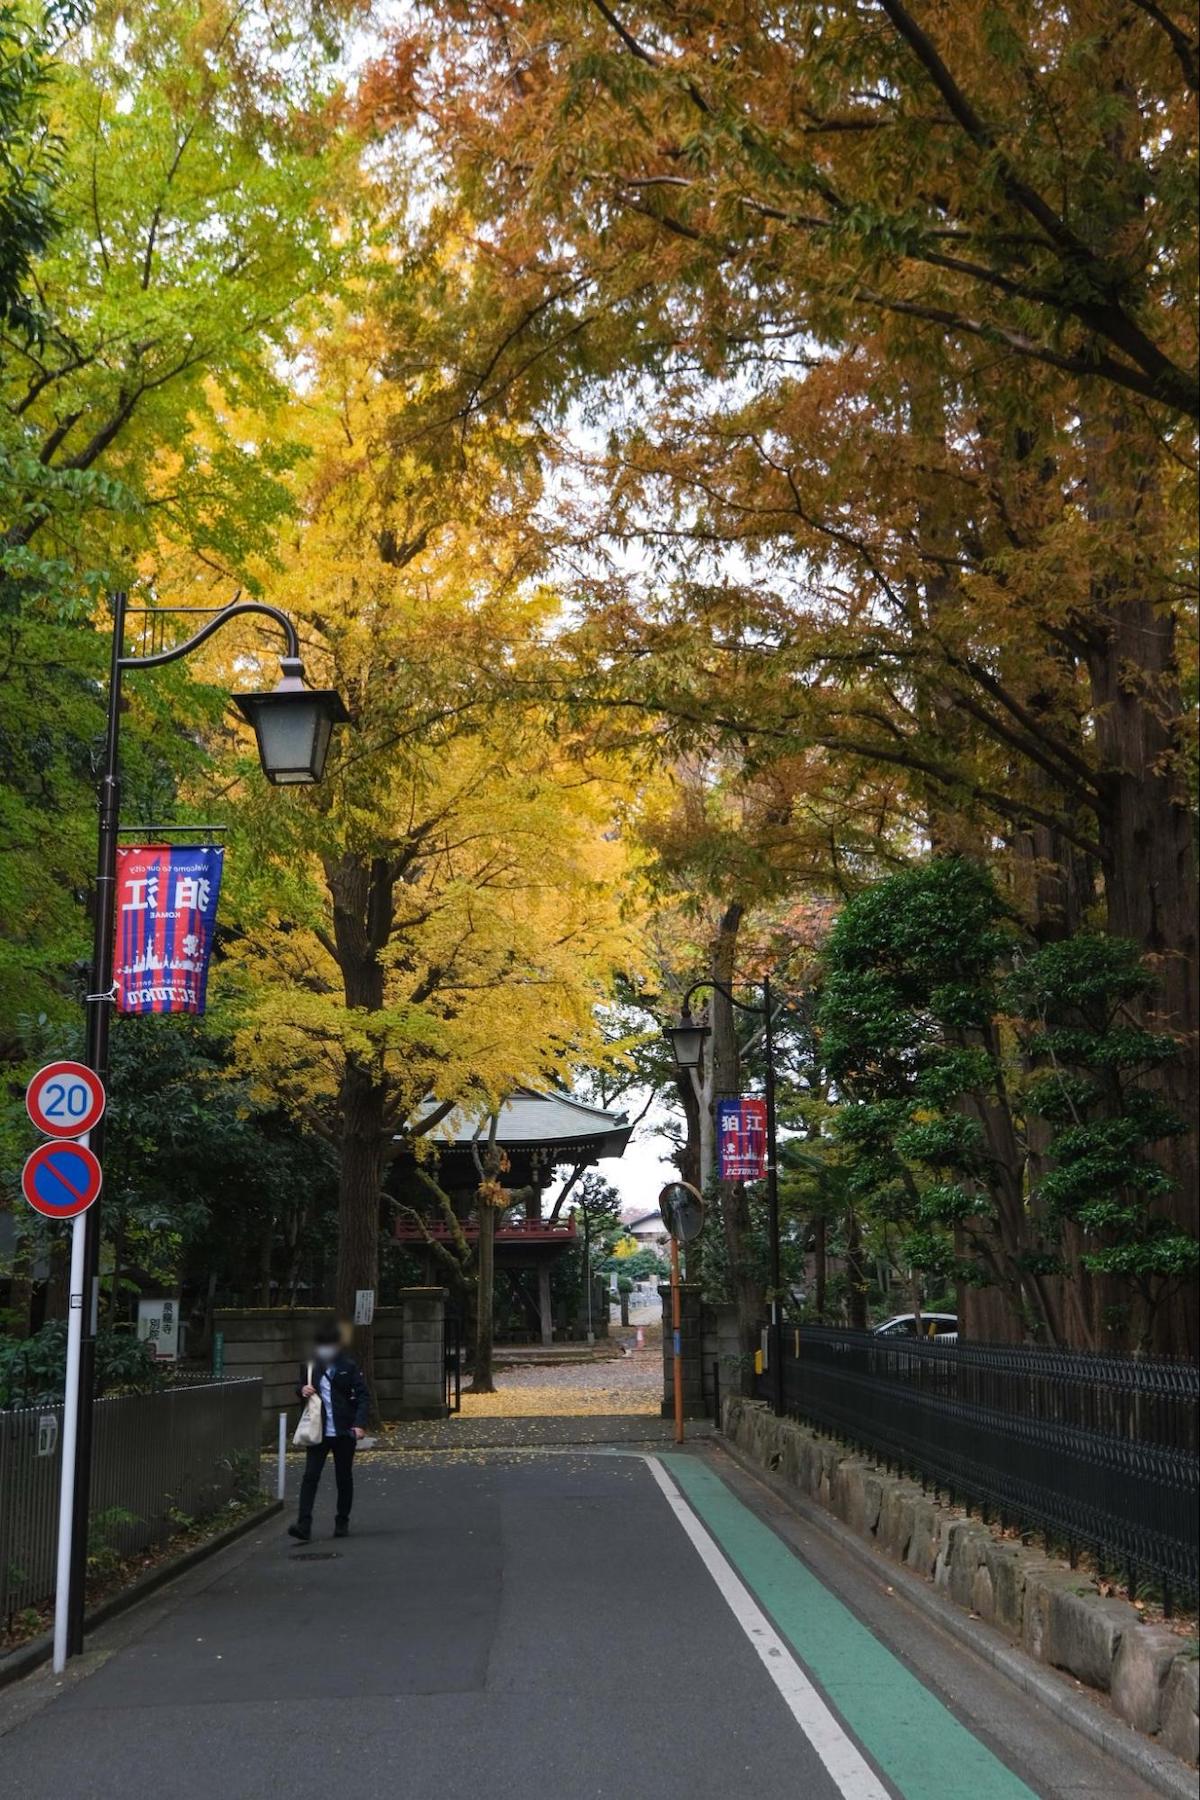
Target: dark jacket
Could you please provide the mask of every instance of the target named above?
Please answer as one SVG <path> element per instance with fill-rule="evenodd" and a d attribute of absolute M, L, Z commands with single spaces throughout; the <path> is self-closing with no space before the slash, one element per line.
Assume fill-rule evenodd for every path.
<path fill-rule="evenodd" d="M 328 1372 L 330 1380 L 331 1400 L 335 1433 L 339 1436 L 349 1435 L 354 1427 L 366 1428 L 368 1420 L 369 1394 L 361 1369 L 355 1360 L 341 1351 L 328 1365 L 313 1357 L 311 1383 L 320 1395 L 321 1377 Z M 296 1390 L 298 1397 L 302 1397 L 302 1389 L 310 1380 L 308 1362 L 301 1365 Z"/>

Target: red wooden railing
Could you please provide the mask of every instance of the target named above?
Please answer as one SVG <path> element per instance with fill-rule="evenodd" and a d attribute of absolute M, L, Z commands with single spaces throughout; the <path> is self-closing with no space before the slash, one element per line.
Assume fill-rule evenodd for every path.
<path fill-rule="evenodd" d="M 574 1214 L 554 1222 L 537 1219 L 506 1221 L 496 1229 L 496 1243 L 563 1243 L 576 1237 Z M 407 1218 L 397 1218 L 394 1227 L 394 1237 L 400 1240 L 421 1242 L 431 1238 L 437 1241 L 452 1241 L 452 1231 L 444 1220 L 427 1220 L 421 1223 Z M 478 1220 L 470 1219 L 461 1223 L 460 1229 L 468 1239 L 478 1235 Z"/>

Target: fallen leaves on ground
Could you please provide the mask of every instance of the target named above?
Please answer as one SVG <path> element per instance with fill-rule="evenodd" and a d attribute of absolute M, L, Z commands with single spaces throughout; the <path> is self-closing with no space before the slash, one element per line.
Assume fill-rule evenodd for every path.
<path fill-rule="evenodd" d="M 662 1396 L 662 1365 L 659 1356 L 642 1351 L 617 1361 L 607 1359 L 593 1364 L 572 1363 L 559 1366 L 499 1369 L 495 1374 L 496 1394 L 476 1394 L 464 1388 L 460 1418 L 558 1416 L 576 1417 L 600 1414 L 659 1414 Z"/>

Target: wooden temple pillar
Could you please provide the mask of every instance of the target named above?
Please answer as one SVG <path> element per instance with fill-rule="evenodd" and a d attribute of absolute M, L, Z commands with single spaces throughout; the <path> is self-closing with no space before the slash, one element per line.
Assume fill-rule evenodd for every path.
<path fill-rule="evenodd" d="M 551 1264 L 549 1259 L 543 1255 L 538 1262 L 538 1295 L 540 1322 L 540 1337 L 543 1347 L 553 1344 L 553 1322 L 551 1288 Z"/>

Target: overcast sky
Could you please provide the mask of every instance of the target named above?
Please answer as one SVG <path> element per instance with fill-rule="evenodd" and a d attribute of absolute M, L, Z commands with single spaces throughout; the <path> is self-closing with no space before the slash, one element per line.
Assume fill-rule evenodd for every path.
<path fill-rule="evenodd" d="M 654 1107 L 638 1126 L 623 1156 L 619 1159 L 606 1159 L 597 1164 L 597 1172 L 620 1193 L 625 1210 L 650 1211 L 655 1207 L 660 1190 L 667 1181 L 678 1178 L 678 1169 L 668 1160 L 673 1146 L 664 1129 L 667 1115 L 662 1108 Z M 644 1102 L 644 1096 L 632 1093 L 624 1096 L 619 1104 L 635 1117 Z"/>

